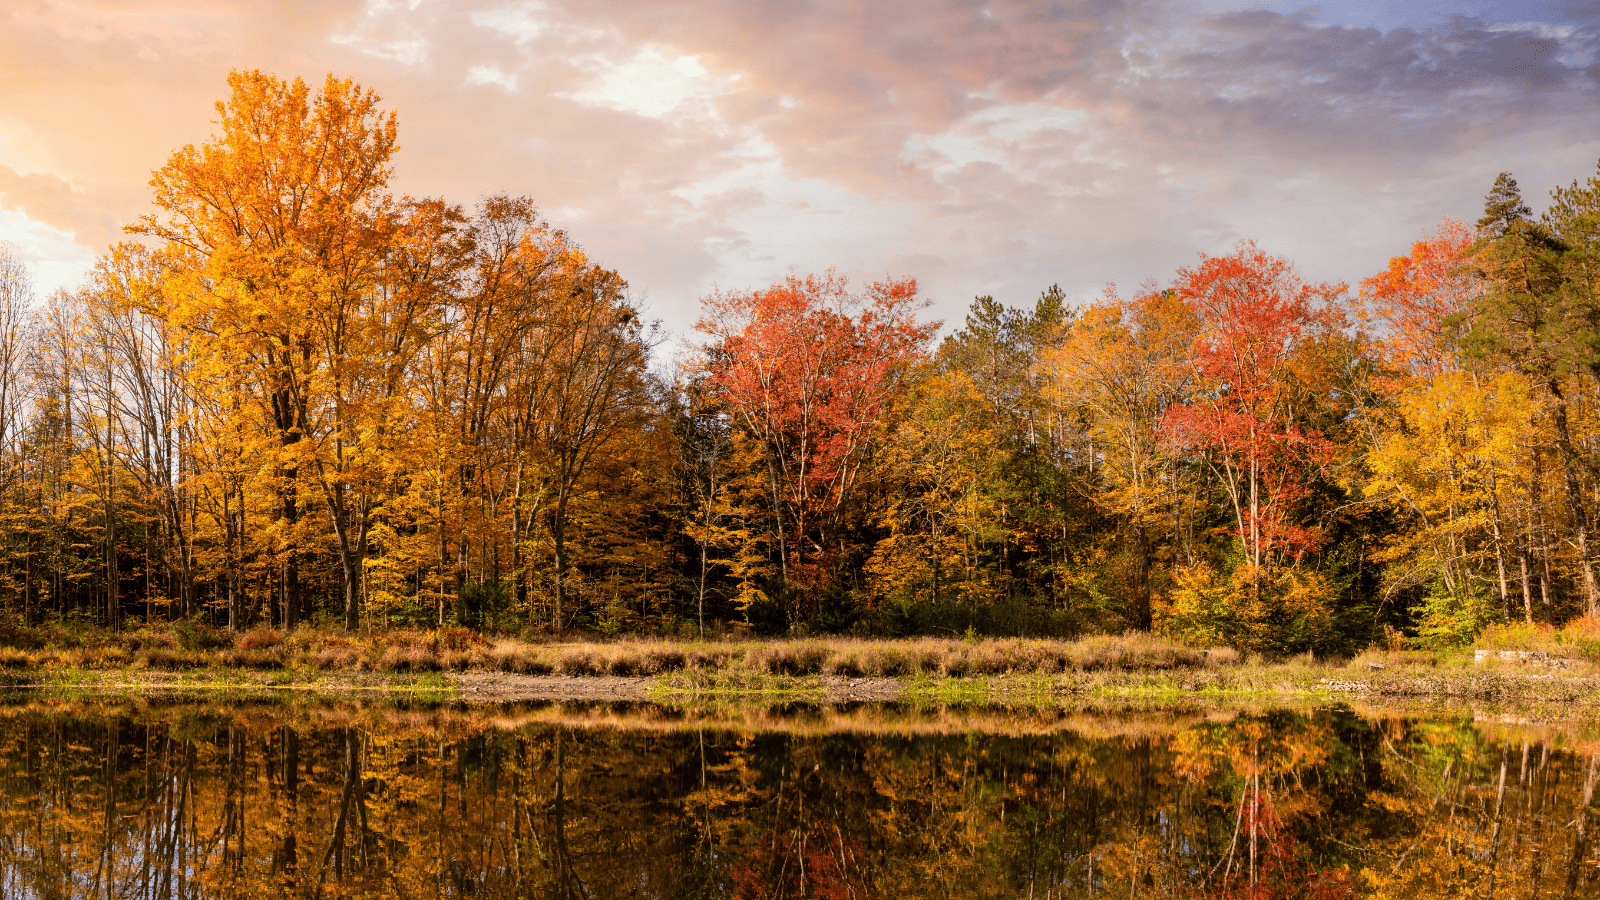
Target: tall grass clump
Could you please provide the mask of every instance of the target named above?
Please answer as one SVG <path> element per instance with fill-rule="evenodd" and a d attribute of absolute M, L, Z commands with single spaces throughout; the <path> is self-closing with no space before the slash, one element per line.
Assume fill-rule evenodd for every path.
<path fill-rule="evenodd" d="M 1542 652 L 1555 656 L 1586 660 L 1600 665 L 1600 617 L 1580 616 L 1558 627 L 1546 624 L 1515 622 L 1508 624 L 1494 623 L 1485 628 L 1474 645 L 1479 649 Z"/>
<path fill-rule="evenodd" d="M 180 627 L 140 627 L 119 633 L 90 629 L 0 627 L 0 666 L 110 669 L 129 665 L 151 669 L 225 668 L 411 674 L 474 670 L 522 675 L 650 677 L 679 671 L 770 678 L 823 676 L 853 678 L 985 677 L 1012 674 L 1049 675 L 1110 670 L 1164 670 L 1237 664 L 1237 654 L 1227 650 L 1200 650 L 1145 634 L 1093 636 L 1074 641 L 1027 638 L 936 638 L 882 639 L 843 637 L 749 640 L 680 641 L 652 638 L 542 640 L 491 639 L 464 627 L 435 630 L 397 629 L 366 634 L 307 627 L 288 632 L 263 626 L 236 633 L 188 622 Z M 1560 640 L 1591 653 L 1600 647 L 1600 625 L 1567 628 Z"/>

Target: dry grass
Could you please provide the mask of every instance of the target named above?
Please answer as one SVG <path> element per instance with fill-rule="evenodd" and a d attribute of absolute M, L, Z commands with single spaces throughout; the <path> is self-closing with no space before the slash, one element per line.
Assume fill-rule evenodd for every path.
<path fill-rule="evenodd" d="M 1587 661 L 1600 666 L 1600 618 L 1582 616 L 1570 621 L 1558 628 L 1547 625 L 1515 623 L 1510 625 L 1490 625 L 1474 644 L 1477 649 L 1530 651 L 1546 653 L 1553 657 Z"/>
<path fill-rule="evenodd" d="M 1473 666 L 1471 654 L 1373 649 L 1350 661 L 1301 657 L 1271 662 L 1225 649 L 1198 650 L 1148 635 L 1096 636 L 1074 641 L 1015 639 L 965 641 L 949 639 L 867 640 L 836 638 L 694 642 L 636 638 L 532 642 L 506 638 L 488 639 L 469 631 L 395 631 L 366 635 L 308 629 L 286 633 L 263 629 L 237 634 L 61 632 L 33 631 L 0 648 L 0 679 L 31 683 L 88 678 L 238 681 L 242 683 L 403 682 L 449 686 L 442 673 L 465 672 L 652 678 L 661 691 L 695 697 L 854 690 L 851 679 L 898 679 L 893 689 L 915 703 L 1043 705 L 1106 698 L 1120 702 L 1215 703 L 1274 697 L 1371 697 L 1545 706 L 1595 703 L 1600 694 L 1600 668 L 1580 658 L 1558 673 L 1517 664 Z"/>
<path fill-rule="evenodd" d="M 625 637 L 614 641 L 525 641 L 506 638 L 489 639 L 469 630 L 416 631 L 400 630 L 357 635 L 304 628 L 289 633 L 263 627 L 236 634 L 191 626 L 174 629 L 140 629 L 119 634 L 89 629 L 12 629 L 0 634 L 0 667 L 112 669 L 129 666 L 175 670 L 213 666 L 267 671 L 281 669 L 402 673 L 490 671 L 537 675 L 596 676 L 649 676 L 682 671 L 794 677 L 824 675 L 851 677 L 962 677 L 1126 671 L 1146 672 L 1227 668 L 1241 663 L 1238 653 L 1228 649 L 1195 650 L 1151 635 L 1096 636 L 1074 641 L 999 639 L 968 642 L 952 639 L 865 640 L 845 638 L 695 642 Z"/>

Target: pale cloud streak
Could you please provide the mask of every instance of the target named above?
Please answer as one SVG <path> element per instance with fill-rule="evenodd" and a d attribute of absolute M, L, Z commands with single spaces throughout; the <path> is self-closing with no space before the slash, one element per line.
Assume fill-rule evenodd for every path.
<path fill-rule="evenodd" d="M 856 277 L 919 276 L 942 318 L 957 319 L 975 292 L 1024 303 L 1053 281 L 1082 298 L 1107 281 L 1158 279 L 1245 236 L 1301 262 L 1308 277 L 1353 280 L 1369 274 L 1443 214 L 1471 218 L 1496 171 L 1514 169 L 1534 202 L 1547 187 L 1591 174 L 1600 149 L 1600 17 L 1591 5 L 1554 3 L 1535 9 L 1482 4 L 1473 16 L 1453 16 L 1425 3 L 1380 17 L 1356 4 L 1237 9 L 1224 2 L 940 2 L 547 0 L 543 2 L 136 2 L 35 0 L 0 23 L 0 233 L 58 278 L 145 210 L 147 174 L 182 144 L 206 139 L 228 69 L 253 67 L 314 82 L 327 72 L 352 75 L 401 113 L 398 189 L 470 203 L 490 191 L 528 194 L 604 263 L 618 268 L 680 334 L 692 326 L 697 298 L 715 286 L 742 288 L 832 265 Z"/>

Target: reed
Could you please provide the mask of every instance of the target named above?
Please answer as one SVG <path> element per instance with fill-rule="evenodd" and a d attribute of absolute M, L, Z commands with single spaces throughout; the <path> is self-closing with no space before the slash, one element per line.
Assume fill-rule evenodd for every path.
<path fill-rule="evenodd" d="M 1049 675 L 1097 672 L 1152 672 L 1224 669 L 1242 664 L 1239 654 L 1228 648 L 1196 649 L 1151 634 L 1099 635 L 1076 640 L 916 638 L 897 640 L 832 637 L 776 640 L 738 639 L 709 642 L 643 638 L 551 640 L 492 639 L 465 629 L 397 630 L 360 634 L 304 628 L 289 632 L 261 627 L 236 634 L 187 623 L 171 628 L 143 628 L 126 632 L 50 627 L 0 630 L 0 667 L 113 669 L 128 666 L 176 670 L 210 667 L 269 670 L 360 671 L 404 674 L 479 671 L 534 675 L 650 677 L 675 672 L 718 673 L 731 676 L 832 676 L 855 678 L 981 677 L 1024 674 Z"/>

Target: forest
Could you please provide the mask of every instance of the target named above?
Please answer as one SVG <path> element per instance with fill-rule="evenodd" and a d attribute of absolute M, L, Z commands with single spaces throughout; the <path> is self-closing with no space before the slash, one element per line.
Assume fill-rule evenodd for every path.
<path fill-rule="evenodd" d="M 1293 264 L 1247 241 L 1137 290 L 1074 303 L 1053 285 L 1022 310 L 981 296 L 945 338 L 910 277 L 856 286 L 831 271 L 703 297 L 698 348 L 675 366 L 623 274 L 600 266 L 526 198 L 490 195 L 472 207 L 392 193 L 399 124 L 374 92 L 330 75 L 319 90 L 256 72 L 234 72 L 210 141 L 178 150 L 151 177 L 151 208 L 75 288 L 36 298 L 16 252 L 0 248 L 0 613 L 9 627 L 202 622 L 218 628 L 462 628 L 513 634 L 1076 635 L 1140 630 L 1267 653 L 1345 653 L 1376 643 L 1463 644 L 1494 623 L 1553 625 L 1599 615 L 1600 173 L 1557 190 L 1536 218 L 1509 173 L 1496 178 L 1474 225 L 1447 220 L 1356 286 L 1303 281 Z"/>

